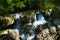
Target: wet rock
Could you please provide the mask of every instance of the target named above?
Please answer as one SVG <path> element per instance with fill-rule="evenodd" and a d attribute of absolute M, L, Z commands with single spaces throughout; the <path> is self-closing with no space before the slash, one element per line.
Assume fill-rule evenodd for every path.
<path fill-rule="evenodd" d="M 43 34 L 41 33 L 40 32 L 37 36 L 37 40 L 43 40 Z"/>
<path fill-rule="evenodd" d="M 49 34 L 49 29 L 48 28 L 43 30 L 42 31 L 43 37 L 47 37 Z"/>
<path fill-rule="evenodd" d="M 52 36 L 48 35 L 46 39 L 47 40 L 54 40 Z"/>
<path fill-rule="evenodd" d="M 57 25 L 57 32 L 59 36 L 60 34 L 60 25 Z"/>
<path fill-rule="evenodd" d="M 58 34 L 53 34 L 56 32 L 56 28 L 54 27 L 49 28 L 54 31 L 50 31 L 53 33 L 51 34 L 50 32 L 48 28 L 47 28 L 43 30 L 42 29 L 42 33 L 41 31 L 39 34 L 37 34 L 36 38 L 37 36 L 37 40 L 56 40 L 58 36 L 56 35 Z"/>
<path fill-rule="evenodd" d="M 10 25 L 14 23 L 14 19 L 11 15 L 10 17 L 5 17 L 4 19 L 8 20 L 5 22 L 8 22 L 7 25 Z"/>
<path fill-rule="evenodd" d="M 57 25 L 57 28 L 60 29 L 60 25 Z"/>
<path fill-rule="evenodd" d="M 8 32 L 9 37 L 13 38 L 15 40 L 20 40 L 19 37 L 19 31 L 16 29 L 9 29 Z"/>
<path fill-rule="evenodd" d="M 57 38 L 57 40 L 60 40 L 60 34 Z"/>
<path fill-rule="evenodd" d="M 57 33 L 56 29 L 57 28 L 53 26 L 48 29 L 50 29 L 50 33 L 54 34 Z"/>
<path fill-rule="evenodd" d="M 14 23 L 14 18 L 11 16 L 0 16 L 0 22 L 1 26 L 6 26 L 10 25 Z"/>
<path fill-rule="evenodd" d="M 7 31 L 9 30 L 0 30 L 0 35 L 7 34 L 8 32 Z"/>

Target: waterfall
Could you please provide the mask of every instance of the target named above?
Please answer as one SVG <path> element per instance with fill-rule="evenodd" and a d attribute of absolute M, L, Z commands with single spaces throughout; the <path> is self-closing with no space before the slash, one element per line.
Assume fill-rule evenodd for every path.
<path fill-rule="evenodd" d="M 30 14 L 29 23 L 26 25 L 32 25 L 32 18 Z"/>
<path fill-rule="evenodd" d="M 27 30 L 23 32 L 20 36 L 22 39 L 23 40 L 31 40 L 35 37 L 34 28 L 36 28 L 38 25 L 47 23 L 43 16 L 40 12 L 37 12 L 38 14 L 39 15 L 35 14 L 35 19 L 34 17 L 35 20 L 32 24 L 32 18 L 30 14 L 30 16 L 29 23 L 25 24 L 28 25 L 29 29 L 29 32 L 31 33 L 27 33 Z M 14 15 L 15 20 L 15 24 L 14 29 L 17 29 L 19 31 L 21 28 L 21 18 L 20 18 L 22 15 L 18 13 Z"/>
<path fill-rule="evenodd" d="M 32 19 L 31 18 L 33 18 L 30 16 L 29 23 L 26 24 L 28 25 L 29 28 L 29 31 L 30 33 L 27 33 L 27 31 L 26 31 L 20 35 L 21 36 L 22 40 L 32 40 L 35 36 L 33 29 L 32 29 Z M 30 34 L 31 33 L 31 34 Z"/>
<path fill-rule="evenodd" d="M 42 14 L 43 13 L 37 12 L 37 14 L 35 14 L 35 22 L 34 20 L 33 25 L 36 29 L 37 26 L 42 24 L 42 25 L 48 22 L 44 19 L 44 18 Z"/>
<path fill-rule="evenodd" d="M 13 38 L 15 40 L 20 40 L 19 35 L 20 37 L 19 32 L 20 28 L 21 30 L 21 18 L 20 20 L 21 14 L 19 13 L 15 14 L 11 14 L 11 16 L 13 16 L 15 20 L 14 28 L 13 29 L 9 29 L 8 32 L 9 37 Z"/>
<path fill-rule="evenodd" d="M 18 13 L 14 15 L 15 20 L 15 24 L 14 29 L 18 29 L 19 30 L 21 26 L 21 19 L 20 21 L 21 17 L 20 19 L 21 15 L 21 14 Z"/>

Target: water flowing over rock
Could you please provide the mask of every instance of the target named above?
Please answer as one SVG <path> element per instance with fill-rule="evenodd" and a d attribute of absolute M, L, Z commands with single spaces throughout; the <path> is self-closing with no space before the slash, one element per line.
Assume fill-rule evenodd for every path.
<path fill-rule="evenodd" d="M 37 36 L 37 40 L 43 40 L 43 35 L 41 31 Z"/>
<path fill-rule="evenodd" d="M 57 25 L 57 32 L 60 36 L 60 25 Z"/>
<path fill-rule="evenodd" d="M 35 28 L 39 25 L 42 25 L 48 22 L 44 19 L 44 18 L 42 14 L 40 12 L 36 12 L 39 14 L 35 14 L 35 22 L 34 20 L 33 25 Z"/>
<path fill-rule="evenodd" d="M 54 19 L 54 24 L 58 26 L 51 25 L 53 24 L 49 21 L 49 22 L 45 20 L 43 15 L 39 12 L 35 13 L 37 14 L 33 14 L 36 15 L 34 17 L 34 21 L 32 23 L 32 18 L 31 20 L 32 16 L 30 14 L 28 18 L 29 18 L 29 21 L 28 23 L 27 21 L 27 23 L 23 25 L 21 21 L 21 17 L 23 17 L 23 15 L 19 13 L 15 14 L 11 14 L 11 16 L 13 16 L 13 22 L 11 22 L 12 18 L 11 20 L 10 17 L 8 17 L 2 18 L 8 20 L 9 23 L 7 24 L 9 25 L 14 23 L 14 25 L 13 27 L 12 25 L 13 29 L 7 29 L 7 31 L 2 33 L 1 34 L 1 35 L 5 34 L 9 35 L 7 36 L 15 40 L 36 40 L 36 39 L 39 40 L 55 40 L 60 37 L 60 24 L 59 26 L 60 23 L 58 23 L 60 21 L 58 19 L 58 22 L 57 21 L 56 19 L 56 23 Z M 28 21 L 26 18 L 25 20 L 27 20 Z M 50 14 L 49 13 L 49 15 L 50 15 Z M 24 17 L 25 17 L 25 16 L 24 15 Z M 47 24 L 46 25 L 46 23 L 47 23 Z M 41 29 L 41 27 L 42 27 L 42 28 Z M 36 30 L 38 31 L 35 31 Z M 0 39 L 1 39 L 1 38 L 0 37 Z M 3 37 L 3 39 L 4 39 L 4 38 Z M 21 38 L 22 39 L 20 39 L 20 38 Z"/>
<path fill-rule="evenodd" d="M 43 37 L 47 37 L 49 34 L 49 29 L 46 29 L 42 30 Z"/>

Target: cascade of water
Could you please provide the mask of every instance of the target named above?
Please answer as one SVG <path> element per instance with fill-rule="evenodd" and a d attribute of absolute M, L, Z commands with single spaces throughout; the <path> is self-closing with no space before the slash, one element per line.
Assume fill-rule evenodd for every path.
<path fill-rule="evenodd" d="M 18 13 L 14 15 L 15 21 L 15 25 L 14 29 L 18 29 L 19 30 L 21 26 L 21 19 L 20 21 L 21 14 Z"/>
<path fill-rule="evenodd" d="M 15 24 L 14 29 L 9 29 L 8 32 L 9 36 L 10 34 L 10 37 L 14 38 L 15 40 L 19 40 L 19 31 L 21 27 L 21 19 L 20 21 L 21 14 L 17 13 L 18 14 L 10 14 L 14 17 L 15 21 Z"/>
<path fill-rule="evenodd" d="M 26 25 L 32 25 L 32 18 L 31 20 L 32 17 L 30 15 L 29 23 Z"/>
<path fill-rule="evenodd" d="M 48 22 L 44 19 L 44 18 L 42 14 L 40 12 L 36 12 L 39 14 L 37 16 L 35 13 L 35 22 L 34 20 L 33 25 L 36 29 L 37 26 L 42 24 L 42 25 Z"/>
<path fill-rule="evenodd" d="M 27 24 L 29 28 L 30 32 L 29 30 L 30 33 L 24 32 L 21 36 L 22 40 L 32 40 L 35 36 L 34 32 L 32 28 L 32 23 L 31 19 L 32 17 L 30 15 L 30 19 L 28 24 Z"/>
<path fill-rule="evenodd" d="M 34 33 L 33 29 L 37 27 L 38 25 L 47 23 L 43 16 L 40 12 L 36 12 L 39 14 L 37 16 L 35 13 L 35 20 L 32 25 L 31 17 L 32 18 L 30 15 L 30 19 L 28 24 L 30 28 L 30 31 L 28 31 L 32 34 L 30 36 L 30 34 L 25 32 L 19 36 L 23 39 L 21 40 L 31 40 L 35 37 L 35 33 Z M 14 29 L 18 29 L 18 32 L 20 30 L 21 26 L 21 19 L 20 21 L 21 14 L 17 13 L 19 14 L 15 14 L 14 16 L 16 23 Z M 31 28 L 31 26 L 32 26 L 32 27 Z"/>

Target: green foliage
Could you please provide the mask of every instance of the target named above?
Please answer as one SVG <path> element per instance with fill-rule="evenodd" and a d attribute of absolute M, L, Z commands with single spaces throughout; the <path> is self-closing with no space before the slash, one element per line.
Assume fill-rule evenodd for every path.
<path fill-rule="evenodd" d="M 53 4 L 53 0 L 45 0 L 44 3 L 44 8 L 47 9 L 55 8 L 55 4 Z"/>
<path fill-rule="evenodd" d="M 25 10 L 27 6 L 27 9 L 34 8 L 37 7 L 40 11 L 41 9 L 46 10 L 46 9 L 48 10 L 48 9 L 50 9 L 50 8 L 55 8 L 56 6 L 59 5 L 60 2 L 59 2 L 59 0 L 0 0 L 0 14 L 4 13 L 2 14 L 11 13 L 11 12 L 15 12 L 15 10 L 19 10 L 20 11 L 19 9 L 24 9 Z M 25 9 L 24 8 L 25 8 Z M 18 12 L 18 11 L 17 12 Z"/>
<path fill-rule="evenodd" d="M 17 0 L 0 0 L 0 14 L 4 13 L 4 14 L 12 12 L 14 12 L 15 8 L 20 8 L 20 9 L 24 7 L 25 7 L 25 6 L 24 2 Z"/>
<path fill-rule="evenodd" d="M 24 2 L 17 2 L 16 5 L 17 9 L 18 7 L 21 8 L 22 8 L 26 6 L 25 4 L 24 6 Z"/>

